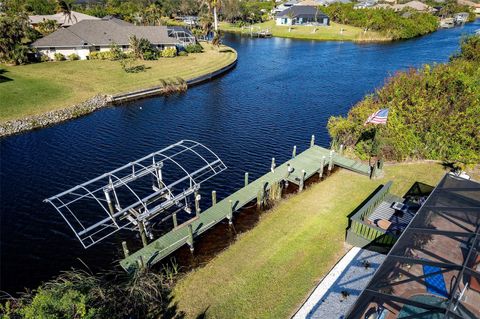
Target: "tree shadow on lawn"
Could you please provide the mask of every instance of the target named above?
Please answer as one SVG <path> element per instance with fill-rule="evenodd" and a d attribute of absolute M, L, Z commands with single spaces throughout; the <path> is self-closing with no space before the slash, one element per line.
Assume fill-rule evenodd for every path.
<path fill-rule="evenodd" d="M 9 82 L 9 81 L 13 81 L 14 80 L 3 75 L 4 74 L 8 72 L 8 71 L 4 69 L 0 69 L 0 83 Z"/>

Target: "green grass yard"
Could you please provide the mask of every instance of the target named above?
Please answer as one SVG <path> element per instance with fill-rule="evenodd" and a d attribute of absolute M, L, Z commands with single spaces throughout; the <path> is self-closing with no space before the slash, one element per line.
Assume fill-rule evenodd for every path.
<path fill-rule="evenodd" d="M 185 312 L 187 318 L 195 318 L 203 313 L 209 318 L 287 318 L 294 313 L 317 283 L 334 265 L 346 251 L 344 243 L 347 217 L 377 186 L 390 180 L 394 180 L 392 192 L 403 196 L 416 180 L 435 186 L 445 172 L 441 164 L 428 163 L 400 164 L 385 167 L 385 178 L 373 180 L 342 169 L 324 181 L 311 186 L 303 192 L 280 202 L 273 210 L 262 215 L 258 224 L 251 230 L 238 236 L 237 241 L 204 266 L 185 275 L 177 284 L 173 292 L 173 296 L 179 311 Z"/>
<path fill-rule="evenodd" d="M 144 72 L 136 73 L 125 73 L 118 61 L 102 61 L 98 60 L 68 61 L 41 63 L 18 66 L 10 66 L 0 65 L 0 94 L 2 102 L 0 104 L 0 123 L 5 121 L 43 113 L 52 110 L 65 108 L 86 100 L 97 94 L 110 94 L 151 87 L 161 84 L 160 79 L 180 77 L 186 80 L 215 71 L 229 64 L 235 60 L 237 55 L 235 51 L 227 47 L 215 48 L 208 44 L 203 44 L 205 52 L 197 54 L 191 54 L 184 57 L 164 58 L 154 61 L 139 61 L 138 64 L 145 64 L 148 69 Z"/>
<path fill-rule="evenodd" d="M 305 26 L 292 26 L 291 28 L 287 26 L 276 26 L 274 20 L 270 20 L 265 22 L 256 24 L 253 25 L 253 31 L 263 30 L 267 29 L 276 37 L 292 38 L 310 40 L 316 40 L 355 41 L 389 41 L 390 38 L 379 33 L 368 31 L 365 34 L 362 28 L 339 24 L 332 22 L 330 26 L 323 27 Z M 251 30 L 250 25 L 242 28 L 237 27 L 232 24 L 223 22 L 219 25 L 223 31 L 237 33 L 250 34 Z M 342 28 L 344 31 L 340 32 Z"/>

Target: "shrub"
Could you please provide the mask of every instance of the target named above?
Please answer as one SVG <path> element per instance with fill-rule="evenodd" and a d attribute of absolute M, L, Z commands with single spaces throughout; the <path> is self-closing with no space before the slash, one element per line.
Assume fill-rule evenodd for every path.
<path fill-rule="evenodd" d="M 125 54 L 121 48 L 115 43 L 112 43 L 110 47 L 109 55 L 109 59 L 113 61 L 118 60 L 125 58 Z"/>
<path fill-rule="evenodd" d="M 178 56 L 188 56 L 188 53 L 185 51 L 180 51 L 179 53 L 178 51 Z"/>
<path fill-rule="evenodd" d="M 91 52 L 89 58 L 92 60 L 112 60 L 112 53 L 109 51 L 102 51 L 104 52 L 97 51 L 93 51 L 95 52 Z"/>
<path fill-rule="evenodd" d="M 49 56 L 45 54 L 41 54 L 40 57 L 40 62 L 46 62 L 50 61 L 50 60 Z"/>
<path fill-rule="evenodd" d="M 166 48 L 161 51 L 161 56 L 164 57 L 175 57 L 177 55 L 177 51 L 175 47 L 168 47 L 170 48 Z"/>
<path fill-rule="evenodd" d="M 203 47 L 198 43 L 194 44 L 187 45 L 185 48 L 185 51 L 188 53 L 199 53 L 203 52 Z"/>
<path fill-rule="evenodd" d="M 79 58 L 81 57 L 77 54 L 75 53 L 71 53 L 73 54 L 68 55 L 68 59 L 72 61 L 77 60 L 81 59 Z"/>
<path fill-rule="evenodd" d="M 55 53 L 54 56 L 55 61 L 62 61 L 66 60 L 65 56 L 61 53 Z"/>

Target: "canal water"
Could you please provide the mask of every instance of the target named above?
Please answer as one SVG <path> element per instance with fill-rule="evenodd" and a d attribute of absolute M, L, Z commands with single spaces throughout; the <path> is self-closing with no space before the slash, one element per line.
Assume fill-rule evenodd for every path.
<path fill-rule="evenodd" d="M 184 94 L 165 97 L 155 97 L 101 110 L 85 117 L 48 128 L 2 139 L 0 143 L 0 262 L 1 268 L 0 289 L 13 293 L 36 285 L 63 270 L 82 266 L 82 261 L 94 269 L 109 268 L 121 257 L 120 238 L 114 237 L 87 250 L 83 249 L 70 230 L 53 208 L 41 201 L 46 198 L 182 139 L 191 139 L 204 143 L 218 154 L 229 169 L 203 186 L 204 198 L 209 198 L 209 190 L 216 189 L 220 199 L 243 185 L 243 172 L 248 171 L 252 180 L 269 170 L 272 156 L 280 163 L 290 158 L 292 145 L 297 145 L 300 151 L 307 147 L 311 135 L 315 133 L 317 143 L 323 146 L 330 145 L 326 125 L 330 116 L 345 115 L 354 104 L 383 84 L 386 78 L 398 71 L 428 63 L 446 62 L 451 54 L 458 50 L 460 37 L 480 28 L 480 21 L 463 27 L 440 31 L 418 39 L 386 44 L 361 44 L 333 42 L 300 41 L 280 38 L 256 39 L 227 35 L 224 42 L 237 50 L 239 58 L 236 68 L 227 74 L 210 82 L 191 88 Z M 202 200 L 204 207 L 208 205 L 209 200 Z"/>

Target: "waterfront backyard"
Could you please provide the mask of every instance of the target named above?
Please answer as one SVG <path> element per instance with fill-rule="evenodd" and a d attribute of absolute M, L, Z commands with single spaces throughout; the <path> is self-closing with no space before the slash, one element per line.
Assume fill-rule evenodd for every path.
<path fill-rule="evenodd" d="M 127 92 L 161 85 L 161 79 L 166 80 L 179 77 L 186 80 L 210 73 L 230 64 L 236 59 L 236 52 L 226 46 L 216 47 L 203 42 L 204 52 L 171 58 L 163 58 L 152 61 L 138 61 L 137 64 L 144 64 L 146 68 L 145 72 L 131 73 L 125 72 L 118 61 L 98 60 L 67 61 L 38 63 L 19 66 L 10 66 L 0 65 L 0 96 L 2 96 L 2 102 L 0 106 L 0 123 L 8 120 L 17 119 L 50 111 L 65 108 L 84 101 L 98 94 L 110 94 Z"/>
<path fill-rule="evenodd" d="M 348 220 L 347 216 L 358 206 L 380 185 L 390 180 L 395 180 L 390 192 L 402 197 L 416 180 L 434 186 L 446 172 L 440 163 L 430 162 L 418 163 L 389 165 L 385 167 L 385 174 L 383 178 L 375 180 L 344 170 L 340 170 L 320 183 L 313 184 L 303 192 L 283 200 L 273 209 L 263 214 L 259 222 L 252 230 L 238 236 L 236 242 L 205 265 L 189 273 L 179 281 L 173 292 L 174 301 L 179 312 L 185 312 L 188 318 L 196 318 L 202 314 L 210 318 L 287 318 L 293 314 L 317 283 L 347 251 L 344 241 Z"/>
<path fill-rule="evenodd" d="M 338 41 L 356 41 L 360 42 L 379 41 L 390 41 L 390 38 L 377 32 L 370 31 L 364 32 L 363 28 L 340 24 L 333 22 L 328 26 L 301 26 L 297 25 L 289 27 L 290 26 L 277 26 L 274 20 L 270 20 L 265 22 L 254 24 L 250 26 L 238 27 L 233 24 L 225 22 L 221 23 L 220 26 L 223 31 L 243 34 L 248 35 L 252 32 L 269 31 L 273 37 L 291 38 L 309 40 Z"/>

